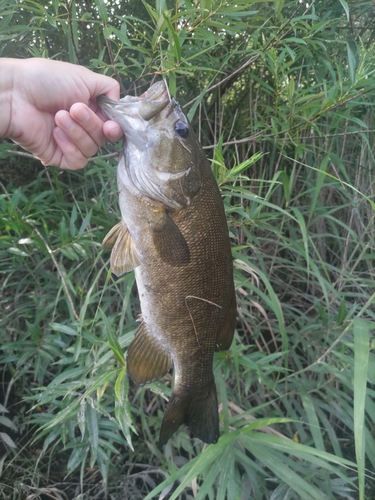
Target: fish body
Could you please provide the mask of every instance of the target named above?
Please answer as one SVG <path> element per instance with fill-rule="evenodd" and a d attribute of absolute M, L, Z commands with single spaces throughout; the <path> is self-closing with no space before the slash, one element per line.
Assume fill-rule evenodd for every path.
<path fill-rule="evenodd" d="M 117 276 L 134 268 L 142 312 L 142 321 L 128 350 L 127 363 L 129 377 L 138 384 L 144 384 L 163 377 L 174 366 L 174 385 L 172 395 L 164 414 L 158 445 L 163 446 L 182 423 L 187 424 L 194 435 L 207 443 L 216 443 L 219 435 L 218 403 L 212 367 L 214 351 L 228 350 L 233 338 L 236 315 L 236 306 L 229 235 L 221 195 L 207 159 L 178 103 L 170 97 L 164 82 L 157 82 L 139 98 L 128 96 L 116 103 L 103 96 L 98 97 L 99 107 L 107 117 L 118 122 L 125 134 L 123 155 L 118 166 L 119 199 L 122 221 L 110 231 L 103 243 L 104 248 L 112 248 L 111 267 Z"/>

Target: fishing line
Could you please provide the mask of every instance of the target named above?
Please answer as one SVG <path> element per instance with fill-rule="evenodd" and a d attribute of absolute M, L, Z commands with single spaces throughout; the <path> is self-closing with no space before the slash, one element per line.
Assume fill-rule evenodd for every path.
<path fill-rule="evenodd" d="M 190 318 L 192 322 L 196 338 L 197 342 L 199 347 L 201 347 L 197 333 L 196 326 L 195 328 L 194 320 L 188 305 L 187 303 L 187 299 L 191 298 L 199 300 L 207 303 L 211 305 L 215 306 L 220 309 L 223 307 L 207 299 L 205 299 L 195 296 L 190 295 L 185 297 L 185 304 L 187 308 Z"/>

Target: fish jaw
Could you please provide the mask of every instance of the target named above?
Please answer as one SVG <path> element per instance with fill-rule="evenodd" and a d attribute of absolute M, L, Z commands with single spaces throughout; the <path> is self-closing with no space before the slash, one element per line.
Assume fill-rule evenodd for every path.
<path fill-rule="evenodd" d="M 138 97 L 131 96 L 127 96 L 118 101 L 114 101 L 102 94 L 96 99 L 100 109 L 106 117 L 117 122 L 120 126 L 126 137 L 130 141 L 142 152 L 146 147 L 148 142 L 148 122 L 157 116 L 170 102 L 170 97 L 167 88 L 163 80 L 152 85 L 145 93 Z"/>

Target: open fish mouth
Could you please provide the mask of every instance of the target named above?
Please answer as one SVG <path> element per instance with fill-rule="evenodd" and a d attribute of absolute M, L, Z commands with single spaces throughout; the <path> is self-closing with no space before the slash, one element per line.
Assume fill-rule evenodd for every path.
<path fill-rule="evenodd" d="M 119 122 L 125 134 L 130 132 L 134 127 L 133 121 L 137 118 L 141 118 L 147 122 L 159 114 L 171 101 L 167 86 L 165 84 L 163 80 L 155 83 L 145 92 L 140 96 L 127 96 L 117 102 L 110 99 L 104 95 L 100 95 L 97 99 L 98 104 L 104 115 L 108 118 Z"/>

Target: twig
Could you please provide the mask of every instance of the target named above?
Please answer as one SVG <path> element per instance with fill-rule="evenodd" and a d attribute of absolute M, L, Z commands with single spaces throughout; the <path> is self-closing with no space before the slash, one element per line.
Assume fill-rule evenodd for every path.
<path fill-rule="evenodd" d="M 116 64 L 113 55 L 112 49 L 109 41 L 107 37 L 105 40 L 108 54 L 111 64 L 113 70 L 116 76 L 116 79 L 120 85 L 121 90 L 124 95 L 128 94 L 127 93 L 125 88 L 122 82 L 122 80 L 119 73 L 116 68 Z"/>
<path fill-rule="evenodd" d="M 281 26 L 274 38 L 270 40 L 268 44 L 257 54 L 252 56 L 236 70 L 232 73 L 221 80 L 207 89 L 205 92 L 206 93 L 210 92 L 224 83 L 233 78 L 244 71 L 248 66 L 259 58 L 261 54 L 265 52 L 269 48 L 277 42 L 275 41 L 285 38 L 292 30 L 292 28 L 290 29 L 279 38 L 276 37 L 286 25 L 289 24 L 300 8 L 300 4 L 295 10 L 288 20 Z M 312 7 L 317 0 L 313 0 L 311 4 L 308 4 L 308 6 L 303 13 L 306 14 Z M 189 102 L 184 105 L 183 108 L 189 106 L 195 102 L 200 96 L 198 96 Z"/>
<path fill-rule="evenodd" d="M 69 302 L 72 309 L 72 311 L 76 319 L 79 320 L 79 316 L 76 311 L 74 305 L 73 301 L 71 297 L 64 277 L 61 270 L 60 269 L 57 261 L 54 255 L 52 250 L 43 236 L 39 231 L 32 223 L 28 221 L 27 224 L 30 225 L 42 241 L 44 244 L 57 270 L 62 282 L 63 287 Z"/>
<path fill-rule="evenodd" d="M 119 151 L 111 153 L 109 153 L 104 155 L 96 156 L 88 158 L 88 160 L 86 161 L 90 162 L 94 161 L 98 159 L 104 159 L 113 157 L 117 157 L 118 156 L 122 153 Z"/>
<path fill-rule="evenodd" d="M 232 145 L 249 142 L 254 140 L 263 135 L 262 134 L 262 132 L 258 132 L 258 133 L 248 137 L 236 140 L 224 142 L 223 141 L 222 146 Z M 202 149 L 212 149 L 218 146 L 215 144 L 211 145 L 202 147 Z M 264 137 L 269 137 L 267 136 L 263 136 Z"/>
<path fill-rule="evenodd" d="M 26 157 L 35 160 L 40 161 L 37 157 L 29 153 L 21 151 L 15 150 L 6 150 L 7 153 L 17 156 Z M 118 156 L 120 154 L 120 150 L 116 152 L 110 153 L 104 155 L 96 156 L 88 158 L 87 162 L 91 162 L 94 161 L 98 159 L 104 159 Z M 70 169 L 63 169 L 66 170 L 72 170 Z"/>
<path fill-rule="evenodd" d="M 40 161 L 37 157 L 29 153 L 23 152 L 24 151 L 12 150 L 6 150 L 7 153 L 17 156 L 27 157 L 27 158 L 36 160 Z"/>
<path fill-rule="evenodd" d="M 65 7 L 67 11 L 68 17 L 68 22 L 71 40 L 75 55 L 79 64 L 81 65 L 81 59 L 80 61 L 79 51 L 75 41 L 72 24 L 73 23 L 71 10 L 72 8 L 72 0 L 69 4 L 69 1 L 67 0 L 65 4 Z"/>
<path fill-rule="evenodd" d="M 205 92 L 206 93 L 210 92 L 216 88 L 222 85 L 222 84 L 236 76 L 238 74 L 244 71 L 251 63 L 255 61 L 260 57 L 260 53 L 249 58 L 245 63 L 232 73 L 215 84 L 208 88 Z M 194 103 L 200 96 L 197 96 L 197 97 L 193 99 L 189 102 L 184 105 L 183 108 L 187 107 Z"/>

